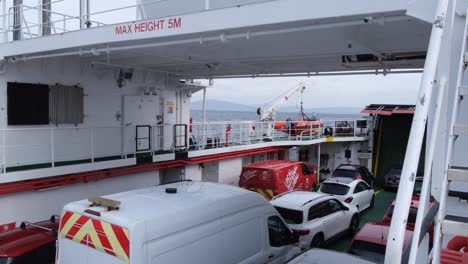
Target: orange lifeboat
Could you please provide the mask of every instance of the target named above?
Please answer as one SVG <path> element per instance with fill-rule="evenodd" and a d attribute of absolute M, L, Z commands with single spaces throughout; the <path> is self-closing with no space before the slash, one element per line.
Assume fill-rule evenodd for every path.
<path fill-rule="evenodd" d="M 323 128 L 323 122 L 319 119 L 313 119 L 315 120 L 308 119 L 305 115 L 299 120 L 292 120 L 288 118 L 286 121 L 279 121 L 274 123 L 274 129 L 283 133 L 294 136 L 305 135 L 311 135 L 315 136 L 319 135 L 320 130 Z"/>

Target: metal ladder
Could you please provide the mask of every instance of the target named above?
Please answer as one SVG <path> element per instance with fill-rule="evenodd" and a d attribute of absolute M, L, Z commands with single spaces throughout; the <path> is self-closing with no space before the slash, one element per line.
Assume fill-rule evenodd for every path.
<path fill-rule="evenodd" d="M 442 178 L 440 198 L 440 206 L 436 221 L 433 252 L 433 263 L 440 263 L 440 254 L 442 249 L 443 235 L 455 235 L 468 237 L 468 218 L 455 216 L 451 215 L 447 215 L 447 203 L 449 195 L 449 186 L 452 181 L 464 182 L 468 182 L 468 167 L 459 167 L 453 166 L 454 145 L 458 137 L 463 136 L 468 136 L 468 125 L 462 125 L 458 124 L 458 119 L 461 113 L 459 110 L 464 97 L 468 95 L 468 85 L 464 79 L 464 75 L 467 74 L 468 58 L 467 33 L 468 33 L 468 17 L 465 12 L 465 25 L 463 35 L 462 53 L 460 55 L 460 61 L 458 70 L 455 96 L 450 123 L 448 130 L 449 134 L 448 138 L 445 161 L 444 165 L 445 169 Z"/>

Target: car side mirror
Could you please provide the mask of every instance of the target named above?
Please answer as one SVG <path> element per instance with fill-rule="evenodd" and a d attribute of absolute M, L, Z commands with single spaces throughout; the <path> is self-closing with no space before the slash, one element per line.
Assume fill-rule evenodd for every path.
<path fill-rule="evenodd" d="M 343 209 L 345 211 L 349 211 L 350 209 L 348 207 L 344 206 Z"/>

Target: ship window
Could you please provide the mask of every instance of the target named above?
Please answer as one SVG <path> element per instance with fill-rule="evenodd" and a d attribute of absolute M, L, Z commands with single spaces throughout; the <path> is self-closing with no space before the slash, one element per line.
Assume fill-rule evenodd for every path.
<path fill-rule="evenodd" d="M 8 125 L 48 125 L 49 123 L 56 124 L 76 124 L 83 123 L 83 89 L 79 87 L 75 86 L 52 85 L 19 83 L 8 83 L 7 87 L 8 119 Z"/>
<path fill-rule="evenodd" d="M 41 125 L 50 123 L 48 114 L 49 110 L 49 85 L 38 84 L 16 83 L 9 82 L 7 85 L 7 101 L 8 121 L 8 125 Z"/>
<path fill-rule="evenodd" d="M 70 86 L 54 85 L 50 87 L 49 102 L 49 112 L 50 122 L 54 124 L 76 124 L 83 123 L 83 88 L 75 86 Z"/>

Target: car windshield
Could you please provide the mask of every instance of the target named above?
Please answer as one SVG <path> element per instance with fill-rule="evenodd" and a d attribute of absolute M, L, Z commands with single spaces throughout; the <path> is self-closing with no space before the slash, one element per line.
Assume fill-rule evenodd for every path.
<path fill-rule="evenodd" d="M 8 258 L 0 258 L 0 264 L 6 264 L 8 260 Z"/>
<path fill-rule="evenodd" d="M 408 219 L 407 223 L 412 224 L 414 224 L 416 222 L 417 212 L 418 211 L 417 208 L 411 207 L 409 212 Z M 394 209 L 394 205 L 390 206 L 386 213 L 386 215 L 390 218 L 392 218 Z"/>
<path fill-rule="evenodd" d="M 291 224 L 301 224 L 303 221 L 303 212 L 301 211 L 295 210 L 279 207 L 275 207 L 280 214 L 286 222 L 286 223 Z"/>
<path fill-rule="evenodd" d="M 396 169 L 398 168 L 393 168 L 392 170 L 391 168 L 390 174 L 395 175 L 401 176 L 402 169 L 400 168 Z"/>
<path fill-rule="evenodd" d="M 351 254 L 360 256 L 366 259 L 379 263 L 383 263 L 385 259 L 385 254 L 386 246 L 357 240 L 355 240 L 352 245 L 350 251 Z"/>
<path fill-rule="evenodd" d="M 350 188 L 348 186 L 340 184 L 330 183 L 322 183 L 320 190 L 321 192 L 329 194 L 339 195 L 343 195 L 347 194 Z"/>
<path fill-rule="evenodd" d="M 358 172 L 351 170 L 340 169 L 336 169 L 334 173 L 333 172 L 333 176 L 338 177 L 345 177 L 356 178 L 358 176 Z"/>

